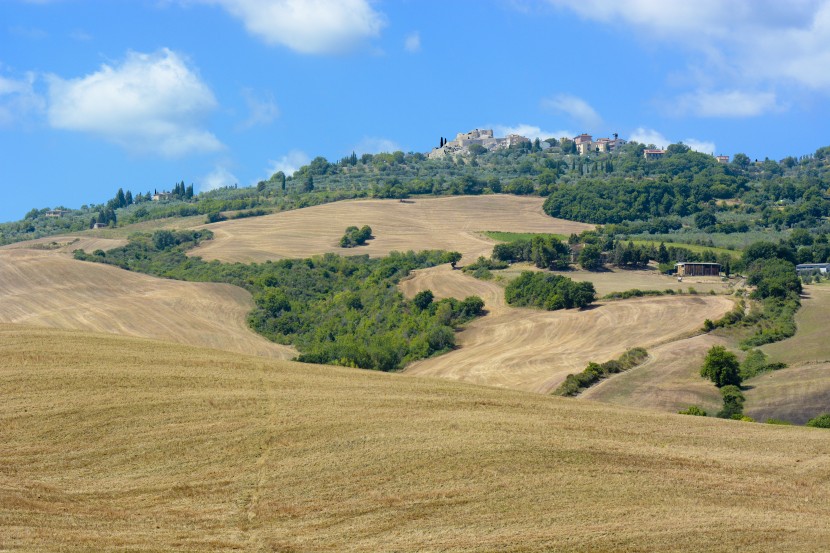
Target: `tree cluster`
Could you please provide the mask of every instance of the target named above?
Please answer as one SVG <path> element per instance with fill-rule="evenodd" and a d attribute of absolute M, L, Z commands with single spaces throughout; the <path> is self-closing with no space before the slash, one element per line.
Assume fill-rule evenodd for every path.
<path fill-rule="evenodd" d="M 353 226 L 347 227 L 345 232 L 339 243 L 341 248 L 350 248 L 363 245 L 370 239 L 373 238 L 371 226 L 365 225 L 361 227 Z"/>
<path fill-rule="evenodd" d="M 508 304 L 518 307 L 533 307 L 548 310 L 575 308 L 582 308 L 591 304 L 595 299 L 595 290 L 591 282 L 576 282 L 563 276 L 533 271 L 523 271 L 519 277 L 510 282 L 505 290 L 505 299 Z"/>

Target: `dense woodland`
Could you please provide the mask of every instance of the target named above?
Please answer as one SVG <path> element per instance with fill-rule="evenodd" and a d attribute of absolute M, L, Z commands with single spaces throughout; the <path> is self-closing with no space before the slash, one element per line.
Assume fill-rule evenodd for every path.
<path fill-rule="evenodd" d="M 246 288 L 253 294 L 256 305 L 248 320 L 253 329 L 276 342 L 294 345 L 300 352 L 298 360 L 388 371 L 399 369 L 409 362 L 446 351 L 455 345 L 455 328 L 479 315 L 485 305 L 479 297 L 433 301 L 432 295 L 420 294 L 410 302 L 397 289 L 396 284 L 412 270 L 450 262 L 456 258 L 455 252 L 434 251 L 395 253 L 381 259 L 371 259 L 367 256 L 337 256 L 332 254 L 301 260 L 286 260 L 256 264 L 206 262 L 197 257 L 188 257 L 184 252 L 212 236 L 210 231 L 162 231 L 131 235 L 128 245 L 105 252 L 98 250 L 90 254 L 79 250 L 75 252 L 76 259 L 106 263 L 126 269 L 168 278 L 194 281 L 227 282 Z"/>

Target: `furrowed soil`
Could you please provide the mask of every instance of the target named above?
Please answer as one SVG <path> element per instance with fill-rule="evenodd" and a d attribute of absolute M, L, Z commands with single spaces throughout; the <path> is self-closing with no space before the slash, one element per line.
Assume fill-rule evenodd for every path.
<path fill-rule="evenodd" d="M 361 255 L 383 256 L 392 251 L 443 249 L 461 252 L 468 263 L 481 255 L 489 256 L 496 242 L 480 233 L 487 230 L 565 234 L 578 233 L 594 226 L 549 217 L 542 210 L 543 198 L 503 195 L 487 195 L 415 199 L 402 202 L 395 200 L 371 200 L 343 201 L 270 215 L 222 222 L 204 226 L 214 232 L 215 237 L 190 252 L 207 260 L 215 259 L 228 262 L 248 262 L 284 258 L 303 258 L 319 254 Z M 369 225 L 375 237 L 364 246 L 346 249 L 339 247 L 339 241 L 347 227 Z"/>
<path fill-rule="evenodd" d="M 589 361 L 603 362 L 617 357 L 628 349 L 639 346 L 648 349 L 685 338 L 699 329 L 706 318 L 717 319 L 732 308 L 733 302 L 725 296 L 662 296 L 601 303 L 584 310 L 547 311 L 508 307 L 504 301 L 504 289 L 497 284 L 478 280 L 446 265 L 415 272 L 413 277 L 402 282 L 400 288 L 410 298 L 421 290 L 430 289 L 436 298 L 453 297 L 461 299 L 470 295 L 480 295 L 485 301 L 487 315 L 470 323 L 456 337 L 458 348 L 446 354 L 414 363 L 407 367 L 406 372 L 413 375 L 446 378 L 487 385 L 544 393 L 552 391 L 571 373 L 582 371 Z"/>
<path fill-rule="evenodd" d="M 97 263 L 77 261 L 59 250 L 47 251 L 19 249 L 0 250 L 0 322 L 94 331 L 144 337 L 232 351 L 286 359 L 297 355 L 292 348 L 271 343 L 248 328 L 246 319 L 253 306 L 250 294 L 241 288 L 227 284 L 195 283 L 156 278 Z"/>
<path fill-rule="evenodd" d="M 452 382 L 272 360 L 136 338 L 0 324 L 0 551 L 389 551 L 734 552 L 820 552 L 830 543 L 830 460 L 827 430 L 755 424 L 644 411 Z"/>

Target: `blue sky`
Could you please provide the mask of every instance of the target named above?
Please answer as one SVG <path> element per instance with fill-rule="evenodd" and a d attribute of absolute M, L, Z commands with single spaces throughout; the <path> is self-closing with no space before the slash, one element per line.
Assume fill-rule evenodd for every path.
<path fill-rule="evenodd" d="M 513 131 L 542 138 L 588 132 L 600 137 L 612 134 L 658 145 L 682 141 L 710 154 L 743 152 L 754 158 L 809 154 L 830 141 L 827 131 L 830 82 L 830 0 L 777 1 L 757 0 L 580 0 L 378 1 L 342 0 L 2 0 L 0 14 L 0 221 L 20 219 L 31 207 L 77 206 L 108 200 L 120 186 L 135 192 L 168 188 L 181 179 L 201 190 L 229 184 L 250 185 L 280 169 L 290 171 L 319 154 L 334 161 L 348 154 L 392 150 L 429 151 L 441 137 L 476 128 L 494 128 L 498 135 Z"/>

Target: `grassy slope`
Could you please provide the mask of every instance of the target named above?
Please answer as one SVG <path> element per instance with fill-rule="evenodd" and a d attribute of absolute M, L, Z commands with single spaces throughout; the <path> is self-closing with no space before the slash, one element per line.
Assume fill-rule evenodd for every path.
<path fill-rule="evenodd" d="M 792 338 L 760 348 L 769 355 L 772 361 L 784 361 L 790 365 L 787 369 L 761 375 L 745 383 L 752 388 L 746 393 L 746 412 L 759 420 L 778 418 L 801 424 L 813 417 L 830 411 L 830 341 L 828 337 L 828 314 L 830 310 L 830 284 L 805 285 L 802 307 L 796 315 L 797 333 Z"/>
<path fill-rule="evenodd" d="M 820 551 L 830 542 L 827 431 L 665 415 L 441 381 L 268 360 L 137 339 L 0 325 L 0 528 L 0 550 L 123 551 L 540 551 Z"/>

